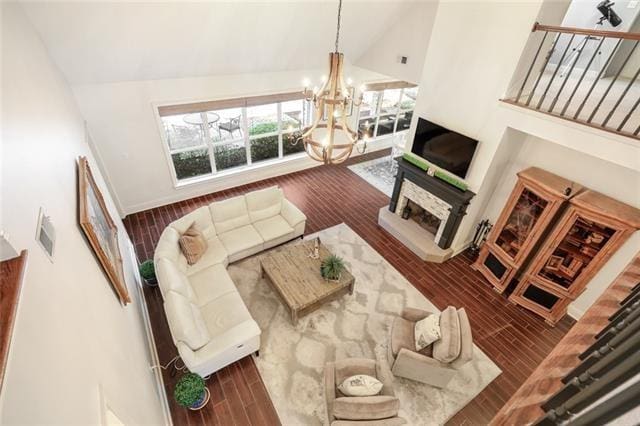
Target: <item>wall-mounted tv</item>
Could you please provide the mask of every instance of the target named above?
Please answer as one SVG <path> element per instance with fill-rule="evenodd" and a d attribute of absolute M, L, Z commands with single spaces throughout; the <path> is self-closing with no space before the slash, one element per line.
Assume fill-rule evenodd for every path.
<path fill-rule="evenodd" d="M 458 177 L 465 178 L 472 160 L 478 141 L 458 133 L 445 128 L 422 118 L 419 118 L 413 143 L 412 152 L 436 166 L 448 171 Z"/>

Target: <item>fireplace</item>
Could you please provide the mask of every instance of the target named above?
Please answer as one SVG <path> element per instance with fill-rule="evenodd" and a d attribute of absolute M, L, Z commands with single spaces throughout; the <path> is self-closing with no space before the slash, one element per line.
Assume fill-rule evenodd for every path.
<path fill-rule="evenodd" d="M 381 214 L 378 222 L 393 235 L 402 241 L 410 248 L 415 247 L 421 244 L 420 239 L 431 239 L 431 244 L 440 249 L 448 250 L 454 238 L 471 199 L 476 195 L 472 191 L 466 190 L 461 190 L 437 178 L 429 175 L 421 169 L 401 158 L 397 160 L 399 166 L 393 193 L 387 212 L 393 215 Z M 423 256 L 426 249 L 422 247 L 420 256 L 424 259 L 429 253 Z M 419 227 L 406 225 L 409 221 L 417 223 Z M 416 231 L 425 237 L 415 235 Z"/>
<path fill-rule="evenodd" d="M 432 234 L 436 235 L 442 221 L 430 212 L 411 200 L 409 200 L 402 212 L 402 218 L 406 220 L 412 220 L 419 224 L 424 229 Z"/>

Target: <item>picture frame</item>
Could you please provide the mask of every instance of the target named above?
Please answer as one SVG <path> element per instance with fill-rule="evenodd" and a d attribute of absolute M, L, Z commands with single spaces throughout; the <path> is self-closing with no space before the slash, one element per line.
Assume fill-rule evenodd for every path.
<path fill-rule="evenodd" d="M 120 301 L 124 305 L 131 302 L 124 277 L 121 255 L 118 242 L 117 228 L 106 207 L 103 196 L 94 179 L 86 157 L 79 157 L 77 166 L 78 174 L 78 204 L 79 212 L 78 216 L 79 224 L 87 238 Z"/>

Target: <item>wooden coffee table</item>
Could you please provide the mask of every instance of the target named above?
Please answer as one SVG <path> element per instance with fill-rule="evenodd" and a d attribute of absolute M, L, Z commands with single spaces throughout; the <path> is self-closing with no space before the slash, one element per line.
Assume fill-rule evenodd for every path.
<path fill-rule="evenodd" d="M 348 293 L 353 294 L 355 279 L 347 270 L 343 271 L 340 278 L 337 282 L 325 280 L 320 274 L 321 261 L 331 254 L 321 243 L 319 247 L 319 259 L 314 259 L 308 256 L 314 251 L 314 240 L 309 240 L 295 245 L 285 246 L 262 257 L 261 262 L 262 276 L 266 278 L 290 312 L 292 323 L 296 325 L 299 318 L 316 310 L 323 304 L 337 299 Z"/>

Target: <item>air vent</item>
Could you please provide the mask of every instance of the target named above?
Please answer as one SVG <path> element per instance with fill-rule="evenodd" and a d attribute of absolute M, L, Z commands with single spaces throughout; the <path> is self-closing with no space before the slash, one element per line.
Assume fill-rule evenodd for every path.
<path fill-rule="evenodd" d="M 50 217 L 46 216 L 43 208 L 40 208 L 38 219 L 38 222 L 36 234 L 36 239 L 47 255 L 51 261 L 53 261 L 53 257 L 55 245 L 55 229 L 53 225 L 50 220 Z"/>

